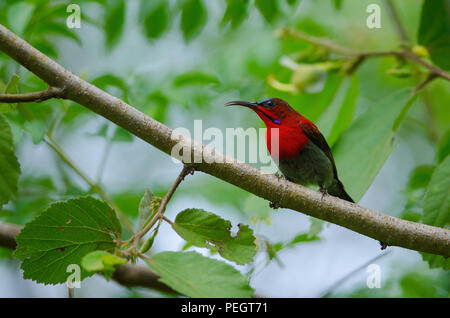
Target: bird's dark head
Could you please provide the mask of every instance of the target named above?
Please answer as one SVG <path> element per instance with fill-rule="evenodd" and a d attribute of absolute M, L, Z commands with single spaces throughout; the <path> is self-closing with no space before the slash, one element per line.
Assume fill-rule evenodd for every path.
<path fill-rule="evenodd" d="M 278 98 L 267 98 L 257 102 L 237 101 L 230 101 L 224 105 L 227 106 L 238 105 L 248 107 L 255 111 L 259 116 L 266 124 L 267 127 L 275 127 L 281 124 L 288 115 L 293 110 L 288 103 Z"/>

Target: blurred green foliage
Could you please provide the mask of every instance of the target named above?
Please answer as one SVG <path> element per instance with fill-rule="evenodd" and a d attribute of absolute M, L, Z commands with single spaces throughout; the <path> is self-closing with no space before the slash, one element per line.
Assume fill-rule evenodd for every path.
<path fill-rule="evenodd" d="M 343 46 L 356 49 L 373 50 L 400 49 L 400 41 L 387 19 L 382 29 L 375 31 L 364 27 L 367 3 L 377 2 L 385 10 L 384 1 L 232 0 L 188 0 L 168 1 L 80 0 L 82 29 L 66 28 L 67 1 L 38 0 L 34 1 L 0 0 L 0 22 L 42 52 L 64 65 L 63 49 L 75 45 L 87 49 L 93 44 L 85 41 L 84 25 L 103 33 L 104 55 L 112 55 L 126 40 L 135 25 L 140 33 L 138 39 L 143 51 L 149 46 L 154 48 L 171 39 L 185 49 L 196 47 L 201 53 L 201 58 L 166 72 L 140 69 L 138 63 L 132 71 L 120 73 L 109 69 L 100 74 L 84 70 L 77 75 L 118 97 L 159 121 L 168 124 L 179 123 L 180 113 L 186 126 L 196 118 L 208 119 L 221 116 L 217 107 L 230 99 L 256 100 L 270 96 L 280 97 L 317 124 L 326 137 L 335 155 L 339 173 L 352 195 L 361 198 L 396 145 L 396 133 L 401 130 L 410 135 L 423 137 L 435 154 L 433 162 L 418 164 L 410 173 L 409 181 L 402 190 L 405 202 L 401 218 L 448 228 L 450 216 L 448 194 L 450 139 L 450 82 L 436 79 L 420 91 L 414 102 L 410 101 L 406 87 L 416 86 L 426 77 L 426 69 L 408 61 L 390 57 L 369 59 L 348 74 L 355 61 L 342 58 L 325 48 L 302 41 L 277 37 L 276 31 L 280 26 L 295 28 L 313 36 L 326 37 Z M 63 140 L 75 135 L 91 120 L 98 117 L 79 105 L 65 100 L 50 100 L 40 103 L 0 104 L 0 124 L 7 120 L 14 137 L 6 136 L 7 152 L 13 143 L 19 158 L 26 155 L 32 144 L 44 144 L 46 136 L 51 135 Z M 24 225 L 42 211 L 52 202 L 95 192 L 86 185 L 74 180 L 74 172 L 55 156 L 55 172 L 38 174 L 26 170 L 20 177 L 16 198 L 0 210 L 0 220 Z M 412 6 L 406 1 L 394 1 L 411 40 L 410 47 L 415 47 L 427 61 L 446 70 L 450 69 L 450 2 L 446 0 L 425 0 L 422 7 Z M 249 223 L 270 222 L 271 211 L 265 201 L 229 184 L 207 177 L 193 179 L 189 186 L 178 189 L 177 196 L 208 200 L 212 204 L 238 210 Z M 449 272 L 439 269 L 429 271 L 412 268 L 410 272 L 391 276 L 382 289 L 358 289 L 340 296 L 363 297 L 448 297 L 450 288 Z M 46 88 L 46 84 L 0 52 L 0 92 L 13 93 L 38 91 Z M 273 242 L 269 239 L 258 237 L 258 247 L 271 260 L 279 260 L 282 249 L 313 241 L 319 246 L 322 222 L 313 219 L 310 232 L 302 232 L 286 242 Z M 131 146 L 136 138 L 121 128 L 99 120 L 95 131 L 84 137 L 104 140 L 106 144 L 104 158 L 108 159 L 108 150 L 112 145 Z M 122 188 L 110 193 L 111 198 L 124 213 L 137 222 L 145 186 L 137 185 L 133 188 Z M 433 267 L 448 268 L 450 259 L 424 254 L 423 258 Z M 165 194 L 168 184 L 160 180 L 149 180 L 153 193 L 159 197 Z M 245 113 L 232 126 L 261 126 L 257 119 Z M 279 62 L 286 57 L 298 65 L 294 71 Z M 15 197 L 1 192 L 0 203 Z M 319 71 L 321 76 L 304 76 L 307 71 Z M 176 265 L 175 255 L 163 255 Z M 0 250 L 0 256 L 12 257 L 10 253 Z M 421 149 L 413 149 L 416 157 L 420 158 Z M 280 83 L 294 89 L 280 89 Z M 153 268 L 163 273 L 155 261 Z M 150 164 L 148 169 L 159 170 Z"/>

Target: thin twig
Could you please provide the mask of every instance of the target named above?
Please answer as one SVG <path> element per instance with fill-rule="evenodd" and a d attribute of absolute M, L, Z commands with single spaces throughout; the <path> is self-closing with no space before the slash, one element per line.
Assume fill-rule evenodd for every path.
<path fill-rule="evenodd" d="M 277 32 L 278 36 L 282 37 L 286 37 L 291 36 L 291 37 L 303 40 L 315 45 L 323 47 L 335 52 L 345 55 L 351 56 L 355 56 L 359 55 L 359 51 L 343 47 L 328 40 L 312 36 L 305 33 L 299 30 L 282 27 Z"/>
<path fill-rule="evenodd" d="M 175 223 L 173 222 L 169 219 L 167 217 L 163 216 L 162 219 L 168 223 L 172 225 Z"/>
<path fill-rule="evenodd" d="M 387 5 L 387 10 L 391 16 L 393 22 L 396 30 L 402 43 L 402 44 L 406 45 L 410 44 L 410 40 L 405 28 L 401 22 L 401 21 L 396 8 L 392 1 L 393 0 L 385 0 L 385 1 Z"/>
<path fill-rule="evenodd" d="M 41 102 L 53 98 L 63 98 L 63 89 L 56 87 L 51 86 L 46 90 L 38 92 L 25 93 L 21 94 L 0 94 L 0 102 L 5 103 L 12 103 L 35 102 Z"/>
<path fill-rule="evenodd" d="M 429 69 L 431 73 L 435 74 L 440 77 L 450 81 L 450 74 L 436 66 L 422 59 L 413 53 L 407 50 L 403 50 L 397 51 L 393 50 L 379 51 L 363 51 L 345 48 L 327 40 L 322 39 L 308 35 L 298 30 L 285 28 L 281 28 L 278 33 L 282 37 L 290 36 L 294 38 L 306 41 L 315 45 L 321 46 L 335 52 L 343 55 L 361 59 L 360 63 L 367 58 L 374 57 L 393 56 L 402 57 L 400 58 L 408 59 Z"/>
<path fill-rule="evenodd" d="M 120 208 L 106 193 L 100 185 L 95 182 L 76 165 L 66 153 L 62 148 L 51 136 L 47 135 L 44 139 L 44 142 L 58 155 L 61 160 L 65 163 L 79 176 L 89 185 L 91 189 L 95 192 L 109 205 L 116 211 L 120 220 L 130 233 L 134 233 L 134 229 L 132 224 L 128 218 Z"/>
<path fill-rule="evenodd" d="M 101 158 L 97 174 L 97 178 L 96 179 L 98 184 L 100 184 L 102 181 L 103 175 L 105 170 L 106 164 L 109 158 L 109 156 L 112 146 L 113 142 L 112 142 L 111 138 L 107 138 L 104 150 L 103 151 L 102 158 Z"/>
<path fill-rule="evenodd" d="M 157 212 L 151 221 L 138 233 L 137 233 L 133 239 L 133 245 L 132 249 L 136 249 L 139 243 L 142 238 L 153 226 L 157 221 L 162 219 L 167 205 L 180 183 L 181 183 L 188 174 L 192 174 L 195 170 L 191 167 L 187 166 L 183 166 L 182 170 L 171 187 L 167 193 L 163 198 Z"/>
<path fill-rule="evenodd" d="M 436 73 L 430 73 L 428 77 L 427 75 L 427 78 L 419 84 L 412 90 L 411 95 L 415 95 L 415 94 L 429 83 L 434 79 L 438 77 Z"/>
<path fill-rule="evenodd" d="M 330 293 L 359 271 L 383 257 L 389 254 L 392 251 L 387 251 L 383 253 L 378 255 L 351 271 L 338 280 L 329 287 L 325 289 L 322 293 L 320 293 L 318 297 L 324 297 Z"/>

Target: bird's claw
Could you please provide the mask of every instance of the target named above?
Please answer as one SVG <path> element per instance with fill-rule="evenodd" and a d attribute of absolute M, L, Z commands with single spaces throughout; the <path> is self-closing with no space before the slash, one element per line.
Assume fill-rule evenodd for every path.
<path fill-rule="evenodd" d="M 278 180 L 282 179 L 280 180 L 286 180 L 285 176 L 277 171 L 274 175 Z"/>
<path fill-rule="evenodd" d="M 270 202 L 269 205 L 270 208 L 275 209 L 281 208 L 281 207 L 278 203 L 272 202 Z"/>
<path fill-rule="evenodd" d="M 322 188 L 322 186 L 319 190 L 319 192 L 320 192 L 322 193 L 321 200 L 323 200 L 324 196 L 328 194 L 328 192 L 326 188 Z"/>
<path fill-rule="evenodd" d="M 194 174 L 196 170 L 195 167 L 191 166 L 187 166 L 184 173 L 182 177 L 182 180 L 184 180 L 187 175 L 192 175 Z"/>
<path fill-rule="evenodd" d="M 383 242 L 379 241 L 379 242 L 381 246 L 381 250 L 385 250 L 389 245 L 385 242 Z"/>

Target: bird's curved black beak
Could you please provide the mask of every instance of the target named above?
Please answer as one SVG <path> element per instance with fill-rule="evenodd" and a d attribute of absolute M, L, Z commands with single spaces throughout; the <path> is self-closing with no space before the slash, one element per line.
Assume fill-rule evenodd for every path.
<path fill-rule="evenodd" d="M 225 104 L 225 106 L 232 106 L 237 105 L 247 107 L 254 108 L 258 106 L 257 103 L 253 102 L 241 101 L 230 101 Z"/>

